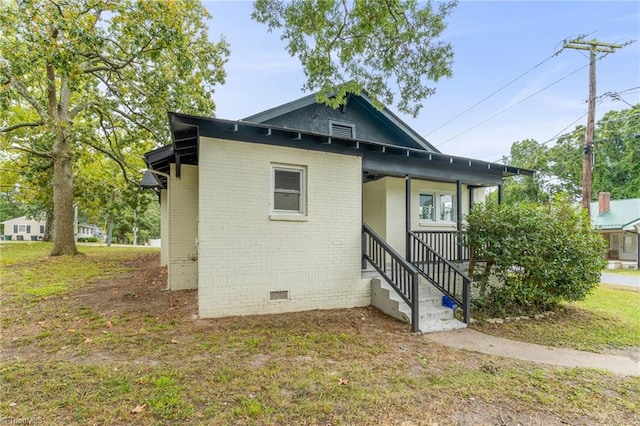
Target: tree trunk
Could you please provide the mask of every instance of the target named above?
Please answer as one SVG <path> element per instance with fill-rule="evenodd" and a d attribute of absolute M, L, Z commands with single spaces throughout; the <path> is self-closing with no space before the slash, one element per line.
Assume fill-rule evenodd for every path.
<path fill-rule="evenodd" d="M 43 239 L 45 241 L 52 241 L 55 234 L 55 232 L 53 228 L 54 224 L 53 219 L 53 212 L 49 209 L 48 208 L 46 214 L 45 231 Z"/>
<path fill-rule="evenodd" d="M 65 136 L 63 131 L 58 136 L 54 145 L 54 180 L 53 187 L 54 209 L 54 244 L 51 252 L 51 256 L 69 255 L 78 255 L 74 237 L 73 185 L 72 178 L 71 161 L 72 155 L 70 141 Z"/>

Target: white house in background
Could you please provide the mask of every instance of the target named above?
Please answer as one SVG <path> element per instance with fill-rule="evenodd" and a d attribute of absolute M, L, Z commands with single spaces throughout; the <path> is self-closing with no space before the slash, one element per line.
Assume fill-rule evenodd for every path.
<path fill-rule="evenodd" d="M 599 194 L 599 201 L 591 203 L 590 208 L 593 226 L 601 232 L 603 237 L 607 241 L 609 249 L 607 256 L 609 269 L 626 268 L 640 269 L 640 198 L 617 200 L 611 200 L 610 193 L 604 192 Z"/>
<path fill-rule="evenodd" d="M 36 241 L 43 240 L 46 228 L 46 220 L 39 221 L 35 219 L 30 219 L 24 216 L 2 222 L 4 229 L 3 239 L 17 241 Z M 101 234 L 100 228 L 94 225 L 83 223 L 76 226 L 76 238 L 82 238 L 99 237 Z"/>
<path fill-rule="evenodd" d="M 534 172 L 503 165 L 443 154 L 387 109 L 377 110 L 366 95 L 349 97 L 347 103 L 337 110 L 316 103 L 312 95 L 238 121 L 234 121 L 170 113 L 169 118 L 173 143 L 145 154 L 148 171 L 142 185 L 157 190 L 161 205 L 161 262 L 168 267 L 168 285 L 170 290 L 197 289 L 200 317 L 216 317 L 366 306 L 373 304 L 393 316 L 410 321 L 414 330 L 428 331 L 465 326 L 453 319 L 452 310 L 441 306 L 442 292 L 463 309 L 465 322 L 469 320 L 469 280 L 451 261 L 463 261 L 468 253 L 459 238 L 464 216 L 475 202 L 483 200 L 485 187 L 501 186 L 504 177 Z"/>
<path fill-rule="evenodd" d="M 99 227 L 97 226 L 85 223 L 81 223 L 77 225 L 76 232 L 76 239 L 85 238 L 90 238 L 94 237 L 96 238 L 101 237 L 102 233 Z"/>
<path fill-rule="evenodd" d="M 25 215 L 20 217 L 1 222 L 4 226 L 4 240 L 30 240 L 35 241 L 44 239 L 46 222 L 27 218 Z"/>

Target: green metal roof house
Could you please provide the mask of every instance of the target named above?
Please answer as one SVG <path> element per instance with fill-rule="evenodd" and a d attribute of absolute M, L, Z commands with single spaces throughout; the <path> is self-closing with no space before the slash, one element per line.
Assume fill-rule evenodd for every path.
<path fill-rule="evenodd" d="M 610 193 L 600 193 L 598 202 L 592 202 L 590 208 L 593 226 L 602 232 L 604 238 L 609 244 L 608 258 L 609 262 L 609 268 L 640 268 L 640 198 L 620 200 L 610 200 Z"/>

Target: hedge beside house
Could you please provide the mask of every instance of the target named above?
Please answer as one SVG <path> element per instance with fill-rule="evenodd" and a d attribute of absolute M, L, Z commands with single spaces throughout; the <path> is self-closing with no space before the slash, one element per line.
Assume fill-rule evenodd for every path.
<path fill-rule="evenodd" d="M 480 296 L 473 305 L 491 315 L 501 315 L 539 312 L 556 308 L 559 302 L 581 300 L 599 284 L 601 271 L 606 263 L 605 256 L 606 245 L 600 234 L 591 228 L 589 218 L 584 211 L 570 202 L 567 197 L 559 196 L 547 204 L 523 203 L 497 205 L 493 203 L 476 206 L 467 218 L 468 222 L 467 232 L 471 249 L 471 259 L 470 270 L 480 287 Z M 475 265 L 481 264 L 480 272 L 474 274 Z M 491 274 L 496 279 L 488 281 Z"/>

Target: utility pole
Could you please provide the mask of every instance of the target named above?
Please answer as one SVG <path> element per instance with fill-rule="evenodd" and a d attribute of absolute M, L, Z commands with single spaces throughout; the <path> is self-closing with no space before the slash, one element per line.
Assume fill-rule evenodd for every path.
<path fill-rule="evenodd" d="M 589 89 L 588 112 L 587 124 L 583 152 L 583 171 L 582 194 L 582 206 L 590 216 L 590 208 L 592 179 L 593 157 L 593 149 L 595 118 L 596 82 L 596 52 L 610 53 L 614 53 L 616 49 L 624 47 L 624 45 L 618 44 L 598 42 L 597 40 L 586 41 L 582 38 L 564 41 L 563 48 L 567 48 L 581 50 L 587 50 L 590 52 L 589 75 Z"/>

